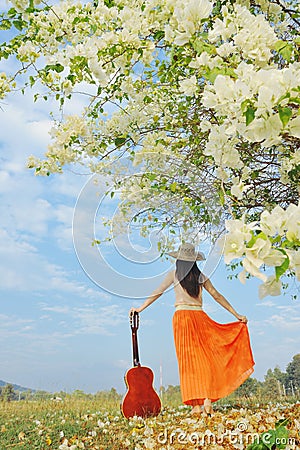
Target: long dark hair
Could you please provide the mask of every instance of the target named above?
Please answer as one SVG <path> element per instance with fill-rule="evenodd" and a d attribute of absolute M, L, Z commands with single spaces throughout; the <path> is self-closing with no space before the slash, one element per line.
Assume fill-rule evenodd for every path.
<path fill-rule="evenodd" d="M 176 260 L 176 277 L 185 291 L 187 291 L 190 296 L 194 298 L 198 298 L 200 289 L 200 287 L 203 283 L 203 278 L 204 278 L 202 273 L 199 269 L 195 261 L 190 261 Z"/>

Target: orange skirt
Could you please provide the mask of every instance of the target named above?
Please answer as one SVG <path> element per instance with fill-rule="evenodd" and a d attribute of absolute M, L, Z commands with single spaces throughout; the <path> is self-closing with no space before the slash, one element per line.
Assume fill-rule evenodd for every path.
<path fill-rule="evenodd" d="M 233 322 L 225 324 L 220 324 L 214 321 L 202 310 L 176 310 L 173 319 L 173 326 L 174 338 L 179 370 L 181 393 L 183 403 L 190 405 L 203 404 L 205 397 L 215 401 L 228 395 L 240 386 L 253 372 L 254 364 L 247 325 L 241 322 Z"/>

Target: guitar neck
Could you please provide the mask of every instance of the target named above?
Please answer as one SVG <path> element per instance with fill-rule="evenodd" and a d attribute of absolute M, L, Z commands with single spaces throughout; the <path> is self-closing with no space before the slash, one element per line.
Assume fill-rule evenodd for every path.
<path fill-rule="evenodd" d="M 137 334 L 137 330 L 132 330 L 132 337 L 133 355 L 133 363 L 134 367 L 139 366 L 140 366 L 139 356 L 138 345 Z"/>

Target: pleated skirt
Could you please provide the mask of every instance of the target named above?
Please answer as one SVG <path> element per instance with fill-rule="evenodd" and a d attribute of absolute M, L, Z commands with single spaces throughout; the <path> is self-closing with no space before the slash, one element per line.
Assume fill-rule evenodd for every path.
<path fill-rule="evenodd" d="M 188 405 L 203 404 L 205 398 L 209 398 L 213 402 L 228 395 L 240 386 L 253 372 L 254 363 L 247 325 L 239 321 L 225 324 L 221 324 L 214 321 L 203 310 L 176 310 L 173 317 L 173 329 L 175 346 L 178 362 L 182 402 Z"/>

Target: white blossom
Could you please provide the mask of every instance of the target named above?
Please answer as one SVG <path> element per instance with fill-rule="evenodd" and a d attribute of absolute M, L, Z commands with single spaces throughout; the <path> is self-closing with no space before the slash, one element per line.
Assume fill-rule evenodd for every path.
<path fill-rule="evenodd" d="M 237 177 L 233 177 L 232 181 L 231 194 L 237 198 L 237 199 L 241 199 L 243 196 L 243 192 L 244 192 L 246 188 L 243 182 Z"/>
<path fill-rule="evenodd" d="M 279 267 L 284 263 L 287 257 L 286 255 L 279 250 L 275 248 L 271 248 L 268 254 L 264 258 L 264 264 L 269 265 L 267 266 Z"/>
<path fill-rule="evenodd" d="M 243 163 L 237 150 L 235 147 L 237 140 L 226 135 L 226 125 L 219 126 L 221 127 L 216 126 L 212 127 L 210 132 L 208 141 L 205 148 L 204 153 L 206 155 L 210 155 L 213 157 L 216 164 L 221 167 L 241 168 L 243 167 Z"/>
<path fill-rule="evenodd" d="M 277 278 L 273 275 L 268 277 L 264 283 L 259 286 L 259 298 L 261 299 L 269 295 L 272 296 L 277 296 L 281 294 L 282 281 L 275 279 Z"/>
<path fill-rule="evenodd" d="M 200 54 L 202 55 L 197 55 L 195 59 L 194 59 L 190 62 L 189 67 L 201 70 L 203 70 L 203 66 L 207 66 L 208 68 L 212 70 L 213 68 L 218 67 L 222 64 L 222 59 L 218 56 L 212 56 L 210 55 L 205 51 Z"/>
<path fill-rule="evenodd" d="M 180 87 L 179 88 L 180 92 L 184 93 L 185 95 L 190 96 L 194 95 L 196 92 L 198 87 L 197 84 L 197 80 L 195 75 L 193 75 L 193 76 L 187 79 L 185 79 L 179 82 Z"/>
<path fill-rule="evenodd" d="M 221 37 L 223 41 L 227 41 L 237 30 L 237 28 L 234 22 L 235 21 L 231 21 L 227 16 L 222 22 L 218 17 L 214 22 L 213 29 L 209 31 L 209 40 L 212 42 L 217 42 L 220 37 Z M 226 7 L 221 11 L 224 13 Z"/>
<path fill-rule="evenodd" d="M 269 147 L 277 144 L 281 142 L 281 138 L 280 134 L 282 130 L 283 126 L 278 114 L 274 114 L 266 119 L 261 118 L 255 119 L 251 122 L 249 126 L 245 127 L 240 127 L 240 132 L 251 142 L 263 142 L 265 147 Z"/>
<path fill-rule="evenodd" d="M 243 261 L 243 265 L 248 272 L 255 276 L 259 273 L 257 271 L 264 263 L 264 259 L 269 255 L 271 248 L 271 244 L 269 240 L 258 238 L 252 246 L 246 249 L 245 254 L 245 258 Z"/>
<path fill-rule="evenodd" d="M 247 274 L 246 270 L 241 271 L 238 275 L 238 278 L 241 283 L 244 284 L 246 283 L 246 278 Z"/>
<path fill-rule="evenodd" d="M 290 269 L 294 270 L 297 280 L 300 281 L 300 250 L 286 250 L 290 260 L 290 266 L 289 264 Z"/>
<path fill-rule="evenodd" d="M 244 255 L 246 248 L 246 244 L 245 235 L 239 231 L 234 231 L 236 232 L 232 232 L 226 236 L 224 245 L 223 249 L 224 253 L 224 260 L 226 264 L 229 264 L 233 259 L 240 258 Z"/>
<path fill-rule="evenodd" d="M 107 84 L 108 80 L 108 76 L 107 74 L 101 65 L 101 63 L 97 60 L 99 59 L 95 57 L 90 59 L 89 60 L 89 67 L 92 72 L 94 76 L 97 80 L 100 86 L 104 86 Z"/>
<path fill-rule="evenodd" d="M 297 206 L 293 204 L 289 205 L 286 211 L 287 215 L 287 220 L 286 225 L 287 229 L 286 236 L 288 240 L 294 242 L 292 241 L 299 242 L 300 240 L 300 202 Z"/>
<path fill-rule="evenodd" d="M 238 51 L 236 47 L 233 43 L 225 42 L 225 43 L 218 47 L 217 47 L 216 51 L 218 55 L 224 58 L 228 57 L 230 54 L 237 53 L 237 51 Z"/>
<path fill-rule="evenodd" d="M 259 269 L 261 265 L 259 260 L 252 258 L 251 259 L 251 253 L 247 253 L 249 254 L 245 256 L 242 261 L 242 264 L 246 272 L 247 272 L 254 277 L 260 279 L 265 282 L 267 280 L 267 276 L 259 270 Z M 250 256 L 250 260 L 248 257 L 249 256 Z"/>
<path fill-rule="evenodd" d="M 28 7 L 28 1 L 26 0 L 10 0 L 10 3 L 14 6 L 17 11 L 21 12 L 27 9 Z M 41 3 L 41 0 L 34 0 L 34 5 L 37 5 Z"/>
<path fill-rule="evenodd" d="M 281 165 L 279 171 L 279 172 L 281 176 L 281 182 L 285 184 L 287 184 L 290 182 L 290 178 L 289 173 L 298 166 L 300 165 L 300 150 L 297 149 L 291 156 L 285 157 L 280 158 L 280 161 Z"/>
<path fill-rule="evenodd" d="M 187 43 L 191 37 L 196 31 L 200 26 L 202 19 L 209 17 L 213 7 L 213 3 L 207 0 L 188 0 L 183 3 L 178 1 L 175 3 L 174 14 L 174 18 L 177 24 L 175 34 L 176 32 L 176 37 L 174 41 L 176 45 L 183 45 Z"/>
<path fill-rule="evenodd" d="M 3 72 L 1 73 L 0 74 L 0 99 L 5 97 L 7 93 L 11 91 L 11 86 L 6 74 Z"/>
<path fill-rule="evenodd" d="M 290 121 L 288 125 L 288 129 L 290 134 L 295 137 L 300 138 L 300 115 L 297 116 L 297 117 L 291 120 Z"/>
<path fill-rule="evenodd" d="M 241 80 L 233 80 L 230 76 L 218 75 L 216 78 L 213 86 L 207 85 L 204 90 L 203 97 L 203 105 L 214 109 L 219 115 L 226 116 L 231 115 L 235 117 L 240 114 L 240 104 L 250 96 L 250 91 L 248 86 Z"/>
<path fill-rule="evenodd" d="M 18 56 L 21 62 L 35 62 L 36 60 L 40 55 L 40 54 L 32 42 L 28 41 L 25 41 L 27 42 L 21 44 L 18 49 Z"/>
<path fill-rule="evenodd" d="M 263 211 L 260 217 L 260 228 L 266 235 L 271 236 L 275 236 L 278 234 L 282 237 L 285 231 L 286 227 L 287 214 L 285 210 L 279 206 L 276 206 L 271 212 L 267 211 L 268 210 Z"/>
<path fill-rule="evenodd" d="M 233 259 L 240 258 L 245 253 L 246 249 L 246 243 L 250 240 L 252 236 L 251 231 L 251 227 L 245 224 L 243 220 L 233 219 L 235 220 L 227 220 L 225 223 L 226 229 L 228 232 L 225 237 L 223 241 L 224 247 L 224 259 L 226 264 L 229 264 Z"/>

